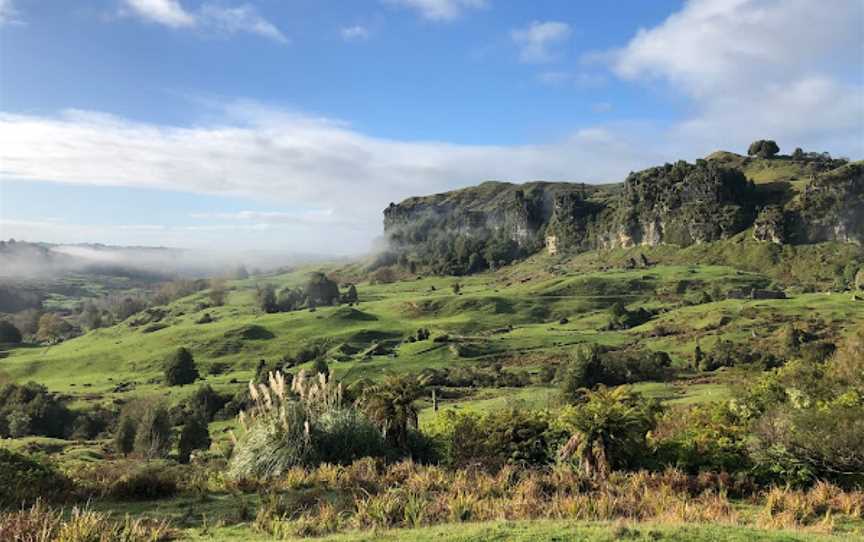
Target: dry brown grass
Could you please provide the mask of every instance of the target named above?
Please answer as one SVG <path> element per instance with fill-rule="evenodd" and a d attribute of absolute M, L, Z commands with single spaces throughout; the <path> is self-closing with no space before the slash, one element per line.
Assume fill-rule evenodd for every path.
<path fill-rule="evenodd" d="M 121 520 L 115 520 L 108 514 L 77 507 L 73 508 L 68 516 L 61 509 L 54 509 L 40 502 L 29 508 L 0 514 L 0 540 L 7 542 L 114 542 L 121 540 L 128 542 L 161 542 L 175 539 L 177 532 L 165 521 L 156 521 L 126 517 Z"/>
<path fill-rule="evenodd" d="M 391 465 L 366 459 L 344 467 L 328 465 L 309 470 L 293 469 L 284 480 L 276 481 L 283 489 L 291 487 L 318 488 L 320 499 L 307 491 L 302 510 L 280 515 L 264 511 L 266 531 L 278 537 L 282 533 L 307 536 L 330 533 L 347 528 L 382 529 L 470 521 L 543 519 L 565 519 L 581 521 L 648 521 L 673 524 L 695 522 L 831 531 L 835 517 L 863 518 L 864 492 L 848 491 L 826 483 L 818 484 L 808 491 L 777 489 L 753 496 L 754 502 L 764 503 L 764 509 L 757 517 L 739 512 L 727 496 L 727 489 L 734 486 L 734 481 L 725 475 L 709 474 L 691 476 L 673 469 L 660 472 L 613 473 L 607 481 L 586 478 L 571 468 L 560 466 L 544 471 L 506 467 L 495 474 L 471 469 L 456 471 L 405 461 Z M 333 492 L 351 496 L 349 500 L 334 502 Z"/>

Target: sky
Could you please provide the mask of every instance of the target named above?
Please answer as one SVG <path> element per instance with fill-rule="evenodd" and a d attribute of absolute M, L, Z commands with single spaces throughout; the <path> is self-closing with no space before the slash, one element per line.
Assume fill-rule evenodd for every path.
<path fill-rule="evenodd" d="M 382 211 L 390 202 L 493 180 L 517 182 L 545 180 L 599 183 L 622 181 L 630 171 L 681 159 L 693 160 L 719 149 L 743 152 L 754 139 L 776 139 L 783 153 L 799 148 L 864 159 L 864 0 L 671 0 L 596 2 L 566 0 L 107 0 L 0 0 L 0 238 L 66 243 L 87 242 L 232 250 L 254 249 L 326 254 L 356 254 L 369 250 L 382 232 Z"/>

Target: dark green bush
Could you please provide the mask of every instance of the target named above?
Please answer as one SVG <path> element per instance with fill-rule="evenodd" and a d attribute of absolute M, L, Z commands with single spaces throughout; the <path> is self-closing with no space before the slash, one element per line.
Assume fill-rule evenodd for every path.
<path fill-rule="evenodd" d="M 192 353 L 188 349 L 181 347 L 165 360 L 164 372 L 166 383 L 171 386 L 190 384 L 197 380 L 199 375 Z"/>
<path fill-rule="evenodd" d="M 73 415 L 63 402 L 41 385 L 34 382 L 30 382 L 22 385 L 10 384 L 0 387 L 0 436 L 7 437 L 20 437 L 30 435 L 39 435 L 60 438 L 64 437 L 67 430 L 71 425 Z"/>
<path fill-rule="evenodd" d="M 178 482 L 172 471 L 159 464 L 148 464 L 135 468 L 130 472 L 123 474 L 111 484 L 107 495 L 114 499 L 135 501 L 144 500 L 155 500 L 174 496 L 178 491 Z"/>
<path fill-rule="evenodd" d="M 342 408 L 326 412 L 317 419 L 313 436 L 313 444 L 318 461 L 337 464 L 348 464 L 359 458 L 368 457 L 384 457 L 388 452 L 388 448 L 382 435 L 378 428 L 361 413 L 353 408 Z"/>
<path fill-rule="evenodd" d="M 193 451 L 202 449 L 206 450 L 210 447 L 211 441 L 205 414 L 199 410 L 189 415 L 182 427 L 178 443 L 179 461 L 187 464 Z"/>

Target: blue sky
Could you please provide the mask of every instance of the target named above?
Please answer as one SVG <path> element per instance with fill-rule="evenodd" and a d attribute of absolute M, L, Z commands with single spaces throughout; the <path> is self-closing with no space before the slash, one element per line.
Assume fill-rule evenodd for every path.
<path fill-rule="evenodd" d="M 345 253 L 365 251 L 381 229 L 379 212 L 391 201 L 495 179 L 517 181 L 535 180 L 621 181 L 628 171 L 680 158 L 693 159 L 720 148 L 743 151 L 750 140 L 770 136 L 789 152 L 795 146 L 859 158 L 864 154 L 864 4 L 859 0 L 834 0 L 831 11 L 810 0 L 718 0 L 609 2 L 465 0 L 89 0 L 59 3 L 49 0 L 0 0 L 0 236 L 59 242 L 98 242 L 220 248 L 251 248 Z"/>

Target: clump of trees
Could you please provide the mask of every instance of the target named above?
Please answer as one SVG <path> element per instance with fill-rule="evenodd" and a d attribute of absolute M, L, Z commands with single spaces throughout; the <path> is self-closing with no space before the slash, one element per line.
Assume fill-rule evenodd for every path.
<path fill-rule="evenodd" d="M 148 459 L 162 458 L 167 457 L 171 450 L 173 442 L 173 433 L 168 411 L 162 403 L 149 400 L 138 400 L 126 405 L 121 413 L 114 435 L 114 445 L 117 452 L 126 455 L 134 453 L 140 457 Z"/>
<path fill-rule="evenodd" d="M 256 295 L 256 303 L 263 312 L 268 313 L 288 312 L 305 308 L 313 309 L 319 306 L 329 306 L 341 303 L 355 304 L 358 299 L 356 285 L 350 284 L 344 294 L 340 292 L 338 284 L 323 273 L 317 272 L 311 274 L 302 289 L 287 287 L 277 293 L 275 287 L 269 284 L 262 284 L 257 286 Z"/>
<path fill-rule="evenodd" d="M 54 394 L 49 392 L 46 387 L 34 382 L 30 382 L 22 385 L 14 384 L 6 384 L 0 388 L 0 437 L 10 437 L 14 438 L 32 435 L 37 435 L 58 438 L 67 437 L 67 431 L 70 427 L 75 416 L 68 408 L 64 402 Z"/>
<path fill-rule="evenodd" d="M 613 386 L 651 380 L 664 380 L 670 375 L 671 357 L 665 352 L 635 349 L 607 350 L 594 344 L 590 346 L 577 348 L 570 360 L 560 365 L 556 376 L 562 396 L 567 402 L 579 402 L 587 391 L 600 385 Z"/>

